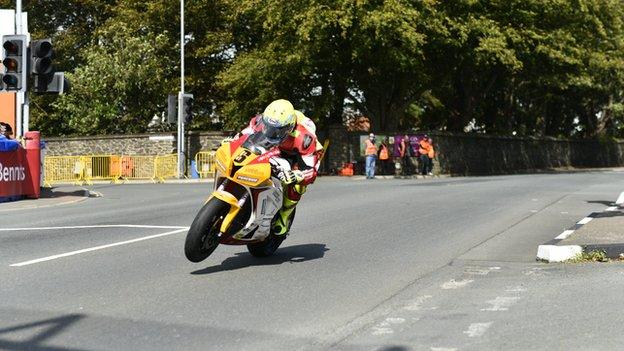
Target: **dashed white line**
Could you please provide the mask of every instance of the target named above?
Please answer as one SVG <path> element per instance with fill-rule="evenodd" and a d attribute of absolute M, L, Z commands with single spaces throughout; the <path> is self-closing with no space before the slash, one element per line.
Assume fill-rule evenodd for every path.
<path fill-rule="evenodd" d="M 468 328 L 468 330 L 462 332 L 465 334 L 469 336 L 470 337 L 479 337 L 485 334 L 485 332 L 489 329 L 493 322 L 488 322 L 484 323 L 472 323 Z"/>
<path fill-rule="evenodd" d="M 584 218 L 577 223 L 578 224 L 583 225 L 588 223 L 594 219 L 591 217 L 586 217 Z"/>
<path fill-rule="evenodd" d="M 490 307 L 482 309 L 480 310 L 482 311 L 507 311 L 511 305 L 515 304 L 520 298 L 518 297 L 497 297 L 493 300 L 488 301 L 486 302 L 492 306 Z"/>
<path fill-rule="evenodd" d="M 468 285 L 473 282 L 475 281 L 470 279 L 465 280 L 461 280 L 457 281 L 453 279 L 451 279 L 451 280 L 444 283 L 439 287 L 446 290 L 451 289 L 457 289 L 462 288 Z"/>
<path fill-rule="evenodd" d="M 561 234 L 556 237 L 555 238 L 555 239 L 560 240 L 566 239 L 568 237 L 575 232 L 573 231 L 575 230 L 566 230 L 561 233 Z"/>
<path fill-rule="evenodd" d="M 110 244 L 93 247 L 69 252 L 46 257 L 27 261 L 13 264 L 9 265 L 12 267 L 20 267 L 34 264 L 52 260 L 84 253 L 108 248 L 147 240 L 165 236 L 180 233 L 188 230 L 188 227 L 183 228 L 172 231 L 138 238 Z"/>

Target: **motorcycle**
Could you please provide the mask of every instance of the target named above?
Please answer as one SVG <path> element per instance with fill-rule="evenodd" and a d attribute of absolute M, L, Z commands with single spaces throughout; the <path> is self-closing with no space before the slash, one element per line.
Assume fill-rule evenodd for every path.
<path fill-rule="evenodd" d="M 246 245 L 250 254 L 256 257 L 266 257 L 272 255 L 280 246 L 286 235 L 276 235 L 272 233 L 273 223 L 282 207 L 283 195 L 282 183 L 278 177 L 280 171 L 290 168 L 290 164 L 285 160 L 278 157 L 281 153 L 278 147 L 266 147 L 266 140 L 261 133 L 248 134 L 222 144 L 217 150 L 215 156 L 215 179 L 213 192 L 196 216 L 187 234 L 185 244 L 185 256 L 192 262 L 200 262 L 212 254 L 219 244 L 232 245 Z M 288 220 L 288 232 L 293 221 L 295 210 Z"/>

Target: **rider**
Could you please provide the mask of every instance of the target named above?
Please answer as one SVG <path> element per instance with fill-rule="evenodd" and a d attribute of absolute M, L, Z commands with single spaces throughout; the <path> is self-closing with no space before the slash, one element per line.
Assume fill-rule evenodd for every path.
<path fill-rule="evenodd" d="M 241 133 L 246 135 L 258 132 L 262 132 L 266 135 L 271 147 L 279 145 L 281 153 L 280 157 L 286 160 L 290 165 L 290 169 L 281 170 L 279 177 L 286 188 L 284 192 L 283 205 L 273 226 L 273 234 L 278 235 L 287 235 L 289 219 L 301 197 L 306 191 L 307 185 L 313 183 L 316 178 L 319 167 L 323 149 L 315 134 L 316 128 L 312 120 L 299 111 L 295 110 L 293 106 L 288 100 L 280 99 L 270 103 L 262 113 L 253 117 L 250 121 L 248 126 Z"/>

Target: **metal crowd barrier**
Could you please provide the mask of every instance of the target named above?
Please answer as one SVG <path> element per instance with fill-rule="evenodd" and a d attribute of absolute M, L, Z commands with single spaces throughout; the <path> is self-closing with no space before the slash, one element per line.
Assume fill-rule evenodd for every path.
<path fill-rule="evenodd" d="M 72 183 L 80 185 L 84 178 L 84 172 L 85 168 L 81 156 L 47 156 L 45 159 L 45 171 L 44 186 L 50 186 L 53 182 L 60 183 L 58 182 Z"/>
<path fill-rule="evenodd" d="M 49 186 L 54 183 L 90 184 L 95 180 L 107 180 L 115 183 L 126 180 L 137 180 L 141 179 L 164 182 L 166 178 L 175 178 L 177 174 L 177 154 L 160 156 L 131 156 L 109 155 L 63 156 L 46 156 L 44 163 L 44 185 Z"/>
<path fill-rule="evenodd" d="M 155 166 L 155 180 L 160 182 L 164 182 L 168 178 L 175 178 L 177 175 L 177 170 L 178 154 L 171 154 L 173 155 L 156 156 L 154 164 Z"/>
<path fill-rule="evenodd" d="M 208 152 L 198 152 L 195 157 L 195 160 L 198 174 L 200 175 L 200 178 L 206 178 L 212 176 L 215 170 L 215 158 L 214 160 L 215 153 L 213 150 Z"/>

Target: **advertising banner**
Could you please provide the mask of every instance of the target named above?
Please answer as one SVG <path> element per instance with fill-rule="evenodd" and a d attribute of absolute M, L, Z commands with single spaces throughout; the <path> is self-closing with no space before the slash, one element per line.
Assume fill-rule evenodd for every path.
<path fill-rule="evenodd" d="M 33 195 L 36 193 L 34 188 L 27 156 L 27 151 L 21 148 L 17 150 L 8 152 L 0 152 L 0 197 L 5 197 L 21 195 Z"/>
<path fill-rule="evenodd" d="M 412 157 L 416 156 L 420 156 L 419 151 L 418 153 L 419 148 L 419 144 L 421 140 L 425 137 L 425 134 L 412 134 L 408 135 L 398 135 L 394 137 L 394 141 L 393 157 L 400 157 L 400 150 L 401 142 L 407 137 L 410 146 L 409 150 Z"/>

